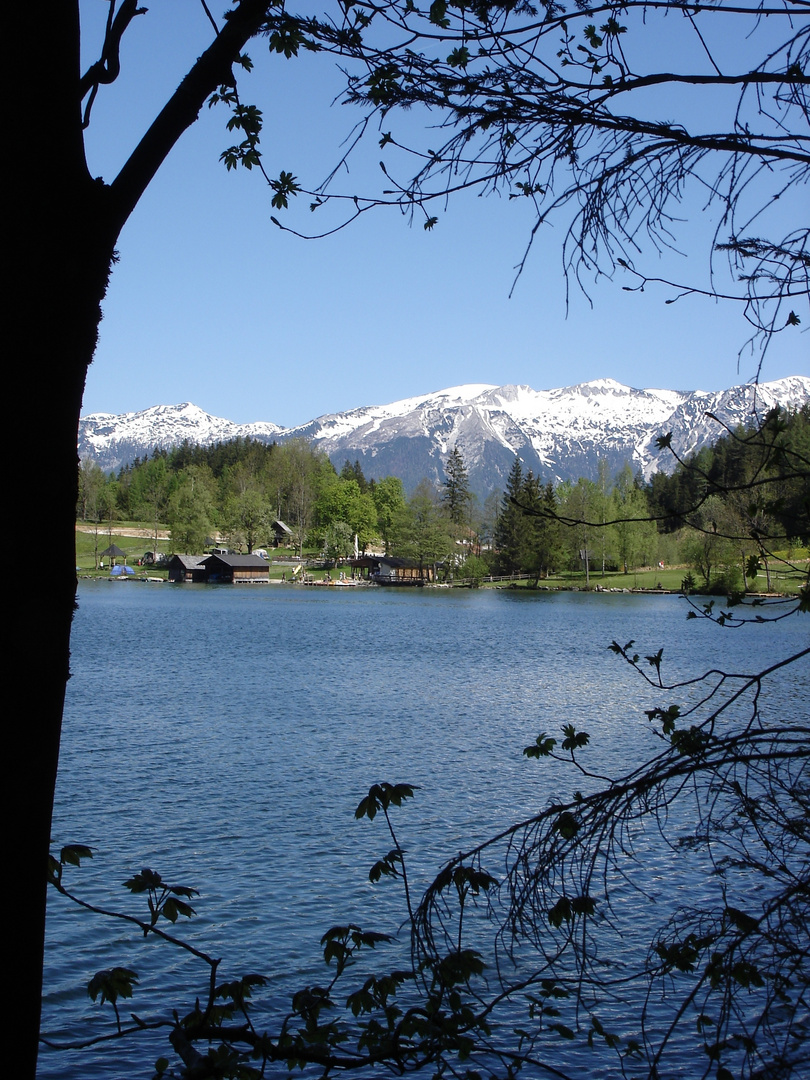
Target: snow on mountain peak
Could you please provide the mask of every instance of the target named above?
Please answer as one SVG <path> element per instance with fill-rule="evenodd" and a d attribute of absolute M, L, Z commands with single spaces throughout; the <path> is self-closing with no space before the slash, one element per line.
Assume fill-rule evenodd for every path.
<path fill-rule="evenodd" d="M 706 415 L 709 411 L 731 427 L 778 404 L 793 409 L 810 402 L 810 377 L 796 376 L 756 386 L 746 384 L 718 392 L 630 388 L 610 378 L 539 392 L 526 385 L 465 384 L 381 405 L 357 408 L 343 413 L 328 414 L 288 430 L 271 423 L 240 425 L 208 414 L 189 402 L 174 406 L 161 406 L 120 416 L 100 412 L 80 421 L 79 455 L 95 457 L 105 469 L 115 469 L 158 446 L 167 448 L 187 440 L 205 445 L 242 436 L 268 442 L 303 435 L 327 453 L 339 467 L 347 459 L 358 459 L 369 478 L 394 473 L 411 489 L 424 477 L 440 482 L 447 453 L 457 445 L 465 458 L 473 488 L 482 494 L 490 490 L 501 490 L 516 454 L 546 481 L 597 475 L 600 458 L 615 472 L 627 462 L 648 476 L 657 469 L 672 469 L 673 459 L 657 450 L 656 437 L 672 431 L 672 445 L 681 456 L 715 440 L 724 430 Z"/>

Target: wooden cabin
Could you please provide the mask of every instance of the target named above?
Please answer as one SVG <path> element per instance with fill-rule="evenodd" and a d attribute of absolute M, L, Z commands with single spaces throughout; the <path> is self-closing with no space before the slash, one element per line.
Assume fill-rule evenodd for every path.
<path fill-rule="evenodd" d="M 256 555 L 210 555 L 204 559 L 205 579 L 208 583 L 256 583 L 269 582 L 269 567 L 267 561 Z"/>
<path fill-rule="evenodd" d="M 432 584 L 435 580 L 435 565 L 431 563 L 421 563 L 417 560 L 387 556 L 370 555 L 348 560 L 348 564 L 363 577 L 378 584 L 422 586 L 426 584 Z"/>
<path fill-rule="evenodd" d="M 292 530 L 288 525 L 279 519 L 271 522 L 271 527 L 273 535 L 273 540 L 272 542 L 274 547 L 285 546 L 291 546 L 294 542 L 294 538 Z"/>
<path fill-rule="evenodd" d="M 182 554 L 172 556 L 168 564 L 168 581 L 173 582 L 205 582 L 207 578 L 207 572 L 205 564 L 207 557 L 194 555 Z"/>

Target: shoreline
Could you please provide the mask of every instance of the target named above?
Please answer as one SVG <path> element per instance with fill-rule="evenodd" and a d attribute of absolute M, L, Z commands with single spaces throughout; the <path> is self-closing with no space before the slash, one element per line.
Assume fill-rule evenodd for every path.
<path fill-rule="evenodd" d="M 726 597 L 723 593 L 709 593 L 698 591 L 685 594 L 679 589 L 608 586 L 549 585 L 543 586 L 525 586 L 514 583 L 506 584 L 485 583 L 480 586 L 473 586 L 469 582 L 416 585 L 382 585 L 376 582 L 361 581 L 349 582 L 300 582 L 270 579 L 257 581 L 230 583 L 237 587 L 244 585 L 270 585 L 300 588 L 314 587 L 329 588 L 344 588 L 348 586 L 358 588 L 451 590 L 463 589 L 474 591 L 480 589 L 496 591 L 509 591 L 529 593 L 554 593 L 573 592 L 597 595 L 617 595 L 678 596 L 686 598 L 705 597 L 713 598 Z M 77 582 L 88 581 L 115 583 L 125 582 L 180 585 L 193 584 L 186 582 L 170 582 L 165 578 L 144 575 L 118 576 L 95 574 L 77 574 Z M 746 600 L 789 599 L 798 594 L 781 592 L 748 592 L 743 595 L 742 603 Z"/>

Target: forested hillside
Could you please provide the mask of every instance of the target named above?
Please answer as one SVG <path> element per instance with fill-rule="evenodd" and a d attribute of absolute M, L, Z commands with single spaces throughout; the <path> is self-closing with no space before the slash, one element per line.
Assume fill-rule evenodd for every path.
<path fill-rule="evenodd" d="M 636 568 L 678 564 L 694 572 L 685 579 L 704 590 L 740 591 L 759 568 L 770 582 L 770 565 L 776 553 L 791 555 L 807 543 L 810 529 L 806 476 L 810 452 L 810 405 L 793 412 L 771 411 L 761 429 L 753 425 L 726 431 L 714 445 L 678 462 L 673 473 L 656 472 L 649 483 L 628 464 L 612 475 L 605 460 L 600 462 L 597 480 L 584 478 L 555 485 L 535 474 L 516 455 L 504 490 L 481 502 L 471 491 L 465 462 L 457 446 L 447 457 L 443 484 L 420 483 L 409 499 L 396 475 L 368 481 L 359 462 L 346 461 L 339 474 L 323 451 L 303 439 L 268 445 L 246 437 L 203 447 L 186 442 L 170 451 L 160 450 L 108 476 L 89 459 L 81 464 L 78 518 L 113 532 L 114 522 L 149 522 L 155 538 L 168 527 L 172 551 L 198 554 L 216 541 L 247 552 L 270 544 L 275 520 L 287 525 L 290 545 L 299 557 L 306 551 L 336 562 L 349 556 L 356 546 L 445 566 L 473 577 L 527 575 L 536 582 L 562 572 L 583 571 L 586 584 L 612 570 L 626 574 Z"/>

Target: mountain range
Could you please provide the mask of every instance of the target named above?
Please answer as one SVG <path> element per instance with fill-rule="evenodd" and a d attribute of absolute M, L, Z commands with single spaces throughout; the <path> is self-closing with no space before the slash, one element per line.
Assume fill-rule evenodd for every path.
<path fill-rule="evenodd" d="M 634 389 L 607 378 L 564 388 L 536 391 L 527 386 L 476 384 L 459 386 L 382 405 L 369 406 L 322 416 L 291 429 L 268 422 L 240 424 L 209 415 L 193 404 L 163 405 L 120 415 L 96 413 L 81 418 L 79 430 L 79 455 L 96 460 L 105 471 L 115 470 L 158 447 L 166 449 L 186 441 L 206 445 L 242 436 L 270 443 L 303 436 L 325 452 L 339 470 L 346 460 L 359 461 L 367 478 L 398 475 L 410 492 L 422 478 L 441 480 L 447 454 L 458 445 L 467 466 L 471 488 L 480 495 L 501 490 L 516 455 L 545 482 L 597 476 L 599 459 L 605 459 L 612 474 L 628 463 L 648 478 L 655 470 L 672 471 L 673 455 L 657 449 L 656 438 L 672 432 L 671 447 L 682 457 L 717 439 L 726 426 L 747 422 L 776 405 L 793 409 L 810 402 L 810 377 L 794 376 L 767 383 L 738 385 L 719 392 Z"/>

